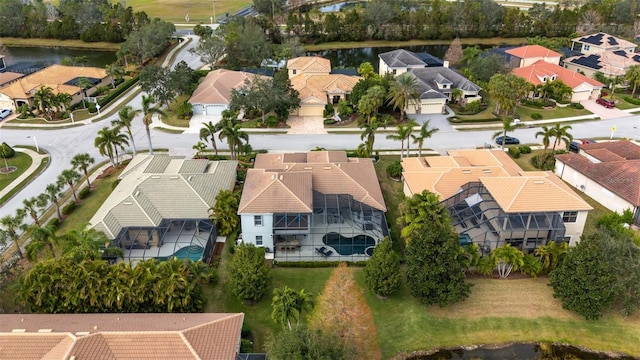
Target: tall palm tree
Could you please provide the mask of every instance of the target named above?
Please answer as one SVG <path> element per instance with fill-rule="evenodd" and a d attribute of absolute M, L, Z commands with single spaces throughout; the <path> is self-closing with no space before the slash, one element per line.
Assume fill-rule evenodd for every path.
<path fill-rule="evenodd" d="M 377 131 L 380 127 L 380 124 L 377 117 L 372 117 L 369 122 L 365 122 L 359 127 L 364 130 L 361 134 L 361 138 L 364 142 L 363 147 L 364 148 L 360 156 L 369 157 L 373 154 L 373 150 L 375 139 L 375 135 Z"/>
<path fill-rule="evenodd" d="M 21 259 L 25 257 L 20 247 L 19 242 L 20 236 L 19 232 L 20 230 L 24 231 L 26 229 L 26 225 L 22 223 L 26 214 L 24 211 L 17 211 L 15 216 L 7 215 L 1 218 L 0 219 L 0 224 L 2 228 L 0 228 L 0 243 L 5 243 L 9 240 L 13 241 L 17 249 L 19 255 Z"/>
<path fill-rule="evenodd" d="M 492 138 L 494 139 L 502 135 L 502 142 L 501 146 L 504 150 L 506 139 L 507 133 L 511 132 L 516 130 L 520 125 L 512 122 L 512 118 L 511 117 L 507 117 L 502 119 L 502 124 L 503 128 L 502 130 L 495 133 L 494 133 Z"/>
<path fill-rule="evenodd" d="M 212 147 L 214 150 L 217 157 L 218 151 L 216 142 L 215 138 L 215 134 L 221 129 L 219 124 L 214 124 L 210 121 L 207 123 L 203 123 L 203 127 L 200 130 L 199 137 L 201 140 L 205 140 L 210 139 Z"/>
<path fill-rule="evenodd" d="M 414 123 L 412 124 L 400 125 L 398 126 L 395 134 L 391 134 L 386 136 L 387 139 L 392 140 L 401 141 L 401 158 L 405 157 L 404 156 L 404 152 L 405 146 L 404 148 L 405 141 L 409 142 L 410 137 L 412 129 Z"/>
<path fill-rule="evenodd" d="M 569 125 L 562 126 L 560 123 L 556 123 L 552 129 L 555 140 L 553 144 L 553 151 L 555 152 L 556 146 L 563 142 L 568 147 L 570 142 L 573 140 L 573 137 L 568 131 L 573 128 Z"/>
<path fill-rule="evenodd" d="M 414 120 L 410 120 L 406 125 L 407 129 L 406 134 L 403 134 L 407 137 L 405 139 L 407 146 L 407 157 L 410 157 L 410 140 L 412 136 L 413 128 L 418 125 Z"/>
<path fill-rule="evenodd" d="M 537 132 L 535 135 L 536 139 L 537 138 L 542 135 L 542 142 L 544 146 L 544 148 L 545 154 L 550 144 L 550 139 L 554 136 L 554 132 L 553 128 L 550 128 L 546 126 L 541 126 L 542 130 Z"/>
<path fill-rule="evenodd" d="M 233 125 L 233 122 L 227 121 L 229 122 L 223 122 L 221 130 L 219 137 L 220 140 L 226 139 L 231 153 L 232 160 L 237 159 L 237 155 L 238 151 L 245 140 L 248 144 L 249 134 L 243 131 L 240 124 Z"/>
<path fill-rule="evenodd" d="M 43 195 L 47 196 L 48 200 L 56 206 L 57 214 L 59 219 L 63 218 L 61 215 L 59 201 L 63 194 L 61 190 L 61 185 L 58 183 L 52 183 L 47 185 L 43 194 Z"/>
<path fill-rule="evenodd" d="M 426 120 L 421 127 L 417 135 L 411 135 L 412 140 L 413 138 L 413 143 L 416 143 L 418 145 L 419 151 L 418 157 L 421 157 L 421 154 L 425 140 L 432 137 L 440 129 L 436 128 L 429 128 L 430 120 Z"/>
<path fill-rule="evenodd" d="M 111 84 L 114 89 L 115 87 L 115 80 L 118 80 L 122 78 L 124 74 L 124 69 L 117 64 L 118 63 L 114 63 L 112 64 L 107 64 L 105 67 L 106 74 L 111 77 Z"/>
<path fill-rule="evenodd" d="M 95 139 L 94 144 L 98 149 L 100 154 L 108 157 L 113 166 L 116 167 L 119 162 L 118 153 L 118 148 L 124 149 L 124 145 L 128 145 L 127 136 L 120 132 L 120 128 L 116 127 L 112 128 L 105 127 L 98 131 L 98 135 Z"/>
<path fill-rule="evenodd" d="M 40 210 L 44 209 L 48 204 L 48 199 L 43 197 L 35 197 L 27 198 L 23 200 L 23 209 L 26 213 L 30 215 L 36 225 L 39 226 L 41 225 L 39 221 L 39 214 Z"/>
<path fill-rule="evenodd" d="M 237 214 L 240 198 L 240 193 L 227 190 L 221 190 L 216 197 L 215 205 L 213 207 L 215 218 L 214 219 L 220 235 L 225 236 L 230 234 L 238 227 L 240 220 Z"/>
<path fill-rule="evenodd" d="M 142 111 L 140 110 L 135 110 L 129 105 L 125 105 L 127 106 L 122 107 L 118 113 L 118 119 L 112 121 L 112 125 L 125 128 L 130 140 L 134 156 L 138 155 L 131 129 L 132 127 L 134 118 Z"/>
<path fill-rule="evenodd" d="M 400 109 L 400 123 L 404 122 L 404 115 L 409 104 L 417 99 L 419 95 L 417 88 L 418 87 L 417 80 L 410 73 L 406 72 L 396 77 L 395 81 L 391 82 L 387 98 L 395 109 Z"/>
<path fill-rule="evenodd" d="M 33 99 L 35 107 L 47 118 L 51 119 L 50 110 L 52 106 L 52 102 L 54 97 L 53 89 L 51 87 L 43 86 L 37 90 L 34 94 L 34 98 Z"/>
<path fill-rule="evenodd" d="M 288 326 L 290 331 L 292 328 L 291 322 L 297 318 L 297 311 L 295 306 L 296 302 L 297 291 L 284 285 L 284 288 L 276 288 L 273 292 L 274 295 L 272 299 L 272 319 L 283 326 Z"/>
<path fill-rule="evenodd" d="M 56 228 L 54 225 L 40 226 L 33 226 L 29 228 L 31 241 L 26 248 L 26 256 L 29 261 L 36 261 L 40 252 L 45 248 L 49 248 L 48 249 L 54 259 L 56 257 L 55 248 L 58 244 L 58 238 L 56 235 Z"/>
<path fill-rule="evenodd" d="M 633 86 L 632 95 L 632 97 L 635 97 L 635 92 L 636 94 L 637 87 L 640 83 L 640 65 L 633 65 L 628 68 L 626 73 L 625 75 L 625 79 L 629 84 Z"/>
<path fill-rule="evenodd" d="M 78 200 L 74 186 L 81 177 L 80 173 L 79 173 L 73 169 L 64 169 L 58 177 L 58 184 L 65 184 L 69 186 L 71 190 L 76 203 L 78 203 Z"/>
<path fill-rule="evenodd" d="M 142 94 L 142 101 L 143 123 L 144 123 L 148 141 L 149 151 L 150 155 L 153 155 L 153 150 L 150 131 L 150 126 L 152 122 L 152 118 L 153 114 L 157 114 L 165 117 L 165 113 L 158 107 L 153 105 L 156 101 L 152 95 L 146 95 Z"/>
<path fill-rule="evenodd" d="M 77 80 L 76 85 L 81 88 L 83 95 L 82 99 L 83 107 L 85 107 L 86 109 L 85 99 L 87 96 L 87 90 L 90 89 L 94 85 L 88 78 L 82 77 Z"/>
<path fill-rule="evenodd" d="M 76 154 L 72 159 L 71 164 L 75 170 L 82 170 L 89 188 L 92 186 L 89 179 L 88 171 L 88 167 L 94 163 L 96 160 L 87 153 Z"/>

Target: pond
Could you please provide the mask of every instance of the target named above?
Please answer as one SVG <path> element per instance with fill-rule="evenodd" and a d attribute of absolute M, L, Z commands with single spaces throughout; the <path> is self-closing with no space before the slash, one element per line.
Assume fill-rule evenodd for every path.
<path fill-rule="evenodd" d="M 335 12 L 339 12 L 340 11 L 344 8 L 345 10 L 349 8 L 356 7 L 354 6 L 359 5 L 366 6 L 366 2 L 360 1 L 354 1 L 350 2 L 344 2 L 323 6 L 318 8 L 319 11 L 323 13 Z"/>
<path fill-rule="evenodd" d="M 378 70 L 379 61 L 378 54 L 400 49 L 404 49 L 414 52 L 426 52 L 438 58 L 443 59 L 449 45 L 426 45 L 416 46 L 394 47 L 372 47 L 328 50 L 311 52 L 307 52 L 307 56 L 321 56 L 330 60 L 332 68 L 357 68 L 362 62 L 370 62 L 376 71 Z M 482 45 L 478 45 L 482 49 L 488 49 L 494 46 Z"/>
<path fill-rule="evenodd" d="M 53 48 L 31 47 L 8 47 L 9 54 L 7 56 L 7 66 L 25 63 L 41 66 L 46 66 L 54 64 L 60 64 L 64 58 L 71 58 L 72 60 L 77 57 L 86 56 L 88 60 L 85 66 L 91 66 L 104 68 L 108 64 L 115 62 L 116 58 L 115 52 L 90 50 L 75 50 L 57 47 Z"/>
<path fill-rule="evenodd" d="M 593 352 L 576 347 L 567 345 L 555 344 L 523 344 L 513 344 L 502 347 L 493 347 L 489 348 L 483 347 L 467 350 L 462 348 L 438 350 L 428 355 L 417 355 L 404 358 L 408 360 L 433 360 L 456 359 L 500 359 L 523 360 L 554 359 L 573 359 L 588 360 L 615 359 L 630 360 L 636 358 L 620 354 L 616 356 L 598 352 Z"/>

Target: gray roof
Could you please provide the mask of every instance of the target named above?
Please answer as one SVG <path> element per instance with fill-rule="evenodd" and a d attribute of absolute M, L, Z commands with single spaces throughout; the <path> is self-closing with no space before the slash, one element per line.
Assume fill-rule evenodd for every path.
<path fill-rule="evenodd" d="M 207 217 L 209 208 L 215 204 L 215 198 L 220 190 L 233 190 L 235 184 L 237 161 L 186 160 L 179 157 L 163 155 L 137 155 L 123 172 L 120 183 L 90 221 L 90 226 L 105 233 L 111 238 L 115 238 L 122 228 L 134 226 L 149 227 L 158 226 L 163 219 L 199 219 Z"/>
<path fill-rule="evenodd" d="M 456 88 L 464 91 L 473 92 L 477 92 L 481 90 L 479 86 L 469 80 L 454 70 L 446 67 L 429 67 L 431 68 L 410 69 L 409 73 L 415 77 L 418 83 L 418 87 L 421 94 L 421 98 L 436 98 L 437 96 L 431 93 L 434 91 L 442 93 L 436 84 L 451 84 L 452 88 Z"/>
<path fill-rule="evenodd" d="M 412 52 L 403 49 L 399 49 L 377 55 L 390 67 L 399 67 L 422 66 L 427 67 L 426 62 L 421 59 Z"/>

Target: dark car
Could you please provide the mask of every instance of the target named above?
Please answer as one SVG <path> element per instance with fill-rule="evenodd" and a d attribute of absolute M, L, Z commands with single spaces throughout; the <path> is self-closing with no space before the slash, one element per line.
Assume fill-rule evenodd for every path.
<path fill-rule="evenodd" d="M 580 149 L 580 143 L 573 141 L 574 142 L 570 142 L 569 147 L 568 145 L 567 150 L 575 153 L 579 153 Z"/>
<path fill-rule="evenodd" d="M 505 137 L 504 138 L 504 144 L 507 145 L 516 145 L 520 144 L 520 140 L 514 137 L 507 136 Z M 496 144 L 501 145 L 503 144 L 503 136 L 500 136 L 495 139 L 496 143 Z"/>
<path fill-rule="evenodd" d="M 614 108 L 615 106 L 615 102 L 612 100 L 604 98 L 601 97 L 596 100 L 597 103 L 607 108 Z"/>

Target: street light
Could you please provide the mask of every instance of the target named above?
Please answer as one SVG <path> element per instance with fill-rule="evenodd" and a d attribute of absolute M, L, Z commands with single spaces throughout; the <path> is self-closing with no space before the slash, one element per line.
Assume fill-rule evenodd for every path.
<path fill-rule="evenodd" d="M 101 113 L 100 110 L 101 106 L 97 103 L 96 104 L 96 108 L 98 112 L 98 116 L 99 118 L 101 117 Z"/>

